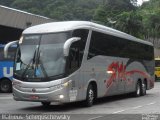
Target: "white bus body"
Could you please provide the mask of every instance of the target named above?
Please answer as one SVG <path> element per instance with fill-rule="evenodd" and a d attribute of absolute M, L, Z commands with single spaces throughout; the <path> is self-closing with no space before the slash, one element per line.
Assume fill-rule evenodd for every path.
<path fill-rule="evenodd" d="M 43 105 L 48 105 L 52 102 L 65 103 L 85 100 L 86 106 L 91 106 L 96 98 L 127 93 L 134 93 L 135 96 L 142 96 L 146 94 L 146 91 L 154 87 L 154 57 L 153 46 L 151 43 L 140 40 L 134 37 L 122 32 L 91 22 L 79 21 L 69 21 L 65 22 L 57 22 L 44 24 L 28 28 L 23 32 L 22 37 L 19 41 L 19 48 L 16 55 L 14 69 L 13 91 L 14 99 L 18 101 L 29 101 L 42 102 Z"/>

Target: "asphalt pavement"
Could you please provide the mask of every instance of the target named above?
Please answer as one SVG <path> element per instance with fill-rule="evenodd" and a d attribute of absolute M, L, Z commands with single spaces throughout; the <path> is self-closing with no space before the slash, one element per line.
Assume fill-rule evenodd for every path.
<path fill-rule="evenodd" d="M 115 96 L 98 99 L 94 106 L 87 108 L 83 106 L 81 102 L 61 105 L 52 105 L 48 107 L 44 107 L 40 104 L 42 103 L 28 102 L 24 102 L 14 101 L 12 95 L 13 94 L 8 94 L 0 93 L 0 112 L 1 114 L 0 119 L 6 119 L 6 120 L 10 118 L 13 120 L 13 118 L 18 116 L 13 116 L 16 115 L 21 115 L 23 116 L 23 120 L 26 119 L 34 119 L 41 120 L 46 118 L 51 119 L 51 118 L 56 120 L 58 119 L 79 120 L 160 120 L 160 82 L 156 82 L 155 85 L 154 89 L 147 91 L 147 95 L 141 97 L 135 98 L 129 95 L 125 95 Z M 36 116 L 34 118 L 34 115 L 43 115 L 40 118 Z M 49 115 L 53 115 L 52 117 Z"/>

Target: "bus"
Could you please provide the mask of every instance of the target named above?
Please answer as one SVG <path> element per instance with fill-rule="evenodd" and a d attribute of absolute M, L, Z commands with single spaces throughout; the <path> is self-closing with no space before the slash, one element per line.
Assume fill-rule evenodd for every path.
<path fill-rule="evenodd" d="M 160 57 L 156 57 L 158 58 L 155 58 L 155 80 L 158 80 L 160 77 Z"/>
<path fill-rule="evenodd" d="M 24 101 L 41 102 L 45 107 L 53 103 L 62 104 L 71 102 L 82 101 L 88 107 L 92 106 L 97 98 L 130 93 L 135 96 L 143 96 L 146 94 L 146 90 L 152 89 L 154 86 L 154 50 L 153 45 L 149 42 L 144 41 L 127 34 L 105 26 L 90 22 L 84 21 L 67 21 L 63 22 L 58 22 L 42 24 L 28 28 L 22 32 L 22 37 L 19 41 L 14 63 L 13 86 L 13 96 L 16 101 Z"/>
<path fill-rule="evenodd" d="M 0 44 L 0 92 L 7 93 L 12 91 L 12 81 L 11 83 L 13 76 L 13 69 L 14 57 L 16 50 L 17 46 L 15 45 L 13 45 L 9 48 L 8 53 L 9 51 L 8 56 L 6 59 L 3 53 L 5 44 Z"/>

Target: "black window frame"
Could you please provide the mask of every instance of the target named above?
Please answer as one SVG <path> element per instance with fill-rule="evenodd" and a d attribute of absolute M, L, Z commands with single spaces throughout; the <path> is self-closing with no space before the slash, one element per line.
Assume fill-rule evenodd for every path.
<path fill-rule="evenodd" d="M 132 40 L 119 37 L 112 35 L 107 34 L 95 31 L 92 31 L 92 35 L 91 37 L 89 49 L 88 56 L 88 60 L 95 56 L 101 55 L 104 56 L 120 57 L 124 58 L 128 58 L 140 60 L 153 60 L 154 58 L 154 50 L 153 46 L 141 43 L 142 42 L 137 42 Z"/>
<path fill-rule="evenodd" d="M 72 31 L 72 37 L 80 37 L 81 39 L 81 40 L 74 42 L 70 47 L 69 56 L 67 58 L 67 63 L 66 70 L 68 75 L 71 74 L 80 68 L 82 64 L 83 59 L 86 46 L 89 33 L 89 29 L 76 29 Z M 71 62 L 71 58 L 72 60 L 71 55 L 71 50 L 78 53 L 74 53 L 77 55 L 76 58 L 78 61 L 73 61 L 76 62 L 74 67 L 73 65 L 72 67 Z M 80 31 L 84 31 L 86 32 L 85 35 L 82 36 L 81 34 L 83 33 Z M 73 47 L 77 47 L 79 49 L 75 50 L 74 50 L 75 48 Z"/>

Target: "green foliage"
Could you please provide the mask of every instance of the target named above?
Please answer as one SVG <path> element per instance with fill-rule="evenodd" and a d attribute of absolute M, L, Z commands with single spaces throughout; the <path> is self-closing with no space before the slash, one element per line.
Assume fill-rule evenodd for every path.
<path fill-rule="evenodd" d="M 65 20 L 83 20 L 92 21 L 109 26 L 133 35 L 140 38 L 155 38 L 160 37 L 160 0 L 149 0 L 151 1 L 145 3 L 141 6 L 137 6 L 137 0 L 0 0 L 0 4 L 26 11 L 37 14 L 49 17 L 58 21 Z"/>
<path fill-rule="evenodd" d="M 15 0 L 0 0 L 0 5 L 10 6 Z"/>
<path fill-rule="evenodd" d="M 118 16 L 119 18 L 116 24 L 116 28 L 120 30 L 128 33 L 129 34 L 133 34 L 131 35 L 137 36 L 141 38 L 143 38 L 141 35 L 143 31 L 143 27 L 142 16 L 135 11 L 130 11 L 132 12 L 124 12 L 122 13 Z"/>
<path fill-rule="evenodd" d="M 5 0 L 0 0 L 0 4 L 4 5 L 18 9 L 41 15 L 42 15 L 58 20 L 88 20 L 88 21 L 92 20 L 95 10 L 102 2 L 104 0 L 6 0 L 6 2 L 3 1 Z"/>
<path fill-rule="evenodd" d="M 144 32 L 145 38 L 149 38 L 150 37 L 155 38 L 159 38 L 160 36 L 160 6 L 159 8 L 160 4 L 160 0 L 150 0 L 150 2 L 144 4 L 141 8 L 139 12 L 142 14 L 143 18 L 144 28 L 145 28 Z"/>

